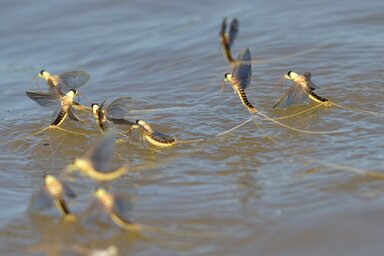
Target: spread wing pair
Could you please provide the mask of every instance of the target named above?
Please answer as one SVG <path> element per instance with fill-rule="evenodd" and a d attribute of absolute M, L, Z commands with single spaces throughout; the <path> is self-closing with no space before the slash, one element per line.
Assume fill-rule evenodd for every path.
<path fill-rule="evenodd" d="M 65 96 L 59 95 L 55 95 L 50 93 L 42 92 L 26 92 L 26 95 L 38 104 L 43 107 L 52 108 L 54 108 L 53 116 L 56 117 L 59 115 L 63 107 L 62 102 Z M 68 114 L 69 118 L 75 121 L 81 121 L 76 114 L 76 113 L 71 103 L 68 107 Z"/>
<path fill-rule="evenodd" d="M 82 86 L 87 83 L 90 78 L 90 74 L 84 71 L 69 71 L 61 73 L 57 75 L 53 75 L 48 72 L 44 70 L 42 70 L 39 74 L 39 76 L 43 78 L 47 83 L 49 91 L 50 94 L 57 95 L 62 95 L 63 88 L 67 91 L 71 89 L 76 89 Z M 53 81 L 53 80 L 57 80 L 58 84 L 56 85 Z"/>

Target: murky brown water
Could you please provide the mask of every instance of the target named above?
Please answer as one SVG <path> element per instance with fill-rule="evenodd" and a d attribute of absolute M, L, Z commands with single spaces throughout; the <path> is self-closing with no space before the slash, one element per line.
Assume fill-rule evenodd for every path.
<path fill-rule="evenodd" d="M 135 199 L 131 214 L 134 221 L 159 228 L 165 232 L 144 232 L 140 237 L 109 226 L 86 226 L 66 225 L 54 216 L 29 216 L 26 212 L 31 193 L 39 187 L 45 173 L 58 175 L 73 158 L 82 154 L 94 141 L 98 131 L 91 118 L 85 126 L 67 120 L 62 127 L 81 132 L 90 132 L 87 136 L 73 136 L 62 132 L 52 131 L 24 138 L 32 131 L 43 127 L 51 121 L 51 112 L 40 107 L 25 96 L 25 90 L 38 90 L 30 79 L 42 69 L 57 73 L 67 70 L 82 69 L 90 72 L 93 78 L 80 91 L 86 95 L 88 102 L 99 102 L 126 94 L 135 100 L 133 118 L 140 118 L 183 140 L 217 134 L 248 119 L 249 115 L 228 86 L 221 94 L 220 85 L 224 73 L 231 70 L 221 54 L 218 35 L 222 17 L 237 17 L 240 22 L 240 32 L 234 47 L 235 56 L 242 47 L 250 47 L 253 58 L 261 60 L 253 65 L 252 85 L 247 89 L 249 100 L 272 116 L 283 116 L 308 108 L 302 105 L 286 111 L 270 109 L 280 93 L 274 89 L 281 76 L 289 70 L 310 71 L 314 82 L 321 86 L 318 94 L 344 105 L 362 109 L 384 112 L 383 99 L 384 88 L 383 47 L 384 2 L 378 0 L 341 3 L 333 1 L 241 1 L 129 1 L 1 1 L 0 43 L 1 105 L 1 139 L 3 144 L 0 150 L 0 246 L 2 255 L 77 255 L 73 248 L 104 248 L 113 244 L 124 255 L 381 255 L 384 219 L 384 181 L 356 174 L 352 169 L 338 170 L 327 163 L 332 163 L 372 171 L 383 171 L 383 118 L 334 108 L 322 108 L 283 122 L 298 128 L 321 131 L 345 129 L 344 133 L 321 135 L 300 134 L 265 121 L 259 121 L 267 134 L 280 141 L 282 145 L 273 144 L 250 122 L 232 133 L 203 143 L 183 144 L 167 150 L 158 150 L 137 141 L 130 144 L 119 144 L 114 165 L 122 163 L 143 168 L 109 185 L 113 191 L 130 195 Z M 75 187 L 80 196 L 70 206 L 78 211 L 85 207 L 95 184 L 81 178 Z M 47 90 L 42 82 L 40 89 Z"/>

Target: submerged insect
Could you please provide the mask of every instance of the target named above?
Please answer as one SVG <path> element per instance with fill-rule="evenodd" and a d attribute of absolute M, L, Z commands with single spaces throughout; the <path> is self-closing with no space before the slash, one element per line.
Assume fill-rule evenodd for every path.
<path fill-rule="evenodd" d="M 88 151 L 84 156 L 80 158 L 76 158 L 72 164 L 68 165 L 65 170 L 66 174 L 70 174 L 76 171 L 78 171 L 83 175 L 100 182 L 109 181 L 115 180 L 125 174 L 127 170 L 126 166 L 123 166 L 115 170 L 109 170 L 115 151 L 115 133 L 110 131 L 105 133 L 104 134 L 95 146 L 95 147 Z"/>
<path fill-rule="evenodd" d="M 318 88 L 311 80 L 311 73 L 306 72 L 301 75 L 290 70 L 283 78 L 293 81 L 292 85 L 274 105 L 273 108 L 286 108 L 291 105 L 301 103 L 308 99 L 308 98 L 318 103 L 328 106 L 332 104 L 326 99 L 317 95 L 314 90 Z"/>
<path fill-rule="evenodd" d="M 71 89 L 65 96 L 53 95 L 49 93 L 41 92 L 26 92 L 27 96 L 43 107 L 56 107 L 56 111 L 54 113 L 55 118 L 48 127 L 43 129 L 37 132 L 41 132 L 47 129 L 52 128 L 58 128 L 63 123 L 67 116 L 72 120 L 77 121 L 81 121 L 77 116 L 73 107 L 73 102 L 74 98 L 78 91 Z M 75 133 L 70 131 L 68 132 Z M 65 129 L 59 128 L 63 130 Z"/>
<path fill-rule="evenodd" d="M 245 90 L 250 83 L 252 74 L 251 62 L 251 55 L 248 47 L 240 52 L 239 56 L 238 56 L 236 65 L 234 67 L 232 74 L 226 73 L 224 77 L 224 81 L 229 82 L 235 92 L 239 96 L 242 103 L 248 110 L 251 114 L 257 111 L 252 104 L 248 100 L 245 93 Z"/>
<path fill-rule="evenodd" d="M 128 212 L 132 207 L 129 198 L 122 195 L 115 195 L 107 191 L 103 188 L 98 188 L 94 191 L 93 195 L 97 201 L 93 201 L 89 207 L 86 212 L 95 213 L 101 210 L 107 214 L 112 220 L 115 224 L 122 228 L 132 232 L 139 232 L 141 229 L 139 224 L 135 224 L 126 217 Z"/>
<path fill-rule="evenodd" d="M 236 37 L 237 36 L 239 23 L 237 19 L 236 18 L 231 21 L 230 25 L 229 32 L 226 31 L 227 27 L 227 25 L 226 18 L 224 18 L 221 25 L 220 36 L 220 42 L 224 52 L 224 54 L 227 60 L 233 65 L 236 61 L 233 57 L 231 52 L 231 48 Z"/>
<path fill-rule="evenodd" d="M 155 146 L 162 147 L 168 147 L 172 146 L 176 144 L 176 138 L 172 137 L 169 136 L 155 130 L 148 124 L 145 121 L 141 120 L 136 120 L 135 124 L 131 126 L 130 131 L 130 132 L 134 129 L 140 129 L 141 134 L 142 138 L 143 139 L 149 143 Z"/>
<path fill-rule="evenodd" d="M 108 128 L 108 121 L 116 124 L 133 125 L 134 123 L 126 119 L 125 118 L 128 113 L 130 108 L 132 104 L 132 99 L 129 97 L 121 97 L 111 102 L 111 104 L 104 109 L 103 109 L 105 101 L 100 105 L 96 103 L 92 104 L 92 112 L 97 123 L 100 131 L 103 132 Z"/>
<path fill-rule="evenodd" d="M 44 183 L 41 189 L 35 192 L 32 196 L 28 210 L 30 212 L 38 212 L 55 207 L 63 217 L 70 218 L 68 219 L 74 220 L 77 218 L 73 215 L 64 199 L 64 196 L 71 198 L 77 197 L 75 193 L 68 185 L 51 175 L 46 175 L 44 178 Z"/>

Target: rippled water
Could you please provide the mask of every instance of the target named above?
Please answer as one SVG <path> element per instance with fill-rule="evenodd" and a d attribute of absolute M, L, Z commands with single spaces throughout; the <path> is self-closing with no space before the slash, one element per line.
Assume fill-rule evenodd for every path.
<path fill-rule="evenodd" d="M 251 122 L 231 133 L 202 143 L 180 144 L 171 149 L 159 150 L 137 141 L 118 145 L 114 165 L 125 163 L 140 169 L 107 186 L 114 191 L 131 195 L 134 199 L 131 215 L 134 221 L 157 227 L 163 231 L 134 235 L 109 226 L 85 227 L 64 224 L 53 216 L 29 216 L 26 212 L 31 193 L 41 185 L 45 173 L 58 175 L 73 158 L 82 155 L 94 142 L 97 132 L 94 122 L 90 117 L 86 125 L 65 121 L 64 128 L 89 134 L 85 136 L 76 136 L 58 131 L 48 131 L 35 136 L 29 135 L 31 131 L 42 128 L 52 120 L 50 111 L 40 107 L 25 96 L 25 90 L 38 90 L 31 80 L 42 68 L 57 74 L 66 70 L 82 69 L 91 73 L 92 78 L 80 91 L 86 96 L 81 99 L 86 103 L 111 100 L 122 95 L 132 96 L 135 101 L 131 117 L 144 119 L 164 132 L 185 140 L 215 135 L 233 127 L 250 117 L 228 86 L 220 93 L 223 75 L 231 70 L 220 50 L 218 32 L 223 17 L 237 17 L 240 22 L 240 32 L 233 48 L 235 56 L 243 47 L 249 47 L 254 58 L 252 83 L 247 89 L 248 99 L 271 116 L 283 116 L 309 108 L 303 105 L 285 111 L 270 109 L 281 92 L 275 89 L 281 76 L 289 70 L 310 71 L 314 82 L 322 87 L 316 93 L 338 103 L 355 108 L 383 112 L 383 46 L 384 2 L 380 1 L 301 1 L 155 1 L 15 1 L 1 0 L 0 47 L 1 100 L 0 199 L 0 247 L 3 255 L 77 255 L 74 248 L 104 248 L 114 244 L 123 255 L 382 255 L 384 212 L 383 181 L 374 177 L 357 174 L 355 169 L 383 172 L 383 117 L 334 108 L 321 108 L 283 122 L 298 128 L 318 131 L 345 130 L 341 133 L 320 135 L 298 133 L 265 121 L 259 122 L 267 134 L 281 143 L 274 144 Z M 80 196 L 71 205 L 77 212 L 86 207 L 94 184 L 82 178 L 75 184 Z M 340 170 L 334 164 L 352 167 Z M 41 81 L 40 90 L 47 90 Z"/>

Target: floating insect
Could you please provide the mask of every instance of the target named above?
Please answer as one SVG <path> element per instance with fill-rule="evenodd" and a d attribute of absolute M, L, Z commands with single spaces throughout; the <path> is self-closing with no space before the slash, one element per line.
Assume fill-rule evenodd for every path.
<path fill-rule="evenodd" d="M 50 93 L 54 95 L 64 95 L 63 90 L 64 89 L 68 90 L 72 89 L 76 89 L 82 86 L 87 83 L 90 78 L 90 76 L 87 72 L 83 71 L 72 71 L 64 72 L 58 75 L 54 75 L 45 70 L 41 70 L 37 76 L 43 79 L 47 84 Z"/>
<path fill-rule="evenodd" d="M 223 82 L 229 82 L 235 92 L 240 98 L 241 102 L 248 111 L 255 117 L 255 114 L 259 114 L 268 120 L 280 125 L 286 128 L 300 132 L 312 134 L 323 133 L 330 133 L 341 132 L 339 131 L 327 131 L 323 132 L 319 131 L 311 131 L 298 129 L 287 125 L 280 122 L 275 119 L 268 116 L 258 110 L 249 102 L 247 97 L 245 93 L 245 89 L 247 88 L 251 81 L 252 72 L 251 61 L 251 55 L 248 47 L 240 52 L 233 70 L 232 74 L 228 73 L 225 74 Z"/>
<path fill-rule="evenodd" d="M 92 112 L 97 123 L 100 131 L 103 132 L 107 129 L 108 125 L 108 121 L 116 124 L 133 125 L 134 123 L 126 119 L 125 118 L 129 112 L 129 110 L 132 104 L 132 99 L 129 97 L 120 97 L 113 101 L 112 101 L 110 105 L 103 109 L 105 101 L 100 105 L 96 103 L 92 104 Z"/>
<path fill-rule="evenodd" d="M 318 88 L 312 81 L 310 72 L 306 72 L 301 75 L 297 73 L 292 71 L 288 71 L 284 78 L 292 81 L 292 85 L 273 106 L 273 108 L 281 108 L 283 109 L 295 104 L 299 104 L 304 102 L 308 99 L 325 106 L 333 106 L 344 109 L 354 111 L 362 112 L 376 115 L 380 115 L 384 114 L 384 113 L 377 112 L 358 109 L 340 105 L 318 95 L 313 91 Z"/>
<path fill-rule="evenodd" d="M 109 170 L 115 151 L 115 133 L 111 131 L 104 133 L 104 134 L 95 146 L 95 147 L 88 151 L 84 156 L 80 158 L 76 158 L 72 164 L 68 165 L 65 170 L 65 174 L 70 174 L 78 170 L 81 174 L 99 182 L 111 181 L 116 179 L 120 177 L 128 171 L 125 165 L 115 170 Z"/>
<path fill-rule="evenodd" d="M 89 215 L 93 215 L 97 214 L 101 211 L 107 214 L 115 224 L 122 228 L 131 232 L 140 232 L 140 225 L 128 220 L 127 216 L 128 212 L 132 207 L 132 205 L 128 197 L 121 195 L 115 195 L 107 191 L 103 188 L 97 188 L 93 193 L 94 198 L 95 196 L 95 201 L 93 201 L 85 212 L 84 217 L 89 217 L 86 213 L 89 212 Z"/>
<path fill-rule="evenodd" d="M 221 25 L 220 36 L 220 42 L 224 52 L 224 54 L 228 62 L 234 65 L 236 61 L 233 57 L 231 52 L 231 48 L 236 37 L 237 36 L 239 23 L 237 19 L 236 18 L 231 21 L 230 25 L 229 32 L 225 31 L 227 30 L 227 22 L 226 18 L 224 18 Z"/>
<path fill-rule="evenodd" d="M 66 183 L 62 182 L 54 176 L 50 175 L 46 175 L 44 178 L 44 183 L 41 189 L 35 192 L 32 196 L 29 207 L 28 206 L 28 211 L 33 213 L 35 212 L 39 212 L 56 207 L 60 214 L 67 219 L 76 220 L 75 216 L 70 210 L 65 200 L 64 201 L 64 196 L 71 198 L 77 197 L 75 193 Z"/>
<path fill-rule="evenodd" d="M 145 121 L 141 120 L 136 120 L 135 124 L 131 126 L 130 131 L 130 133 L 132 129 L 140 129 L 141 134 L 142 138 L 143 139 L 149 143 L 155 146 L 162 147 L 170 147 L 176 144 L 176 138 L 172 137 L 169 136 L 155 130 L 148 124 Z"/>
<path fill-rule="evenodd" d="M 49 93 L 41 92 L 26 92 L 27 96 L 43 107 L 56 107 L 56 111 L 54 113 L 55 118 L 48 127 L 38 131 L 38 133 L 50 128 L 55 128 L 76 134 L 83 135 L 83 134 L 78 133 L 59 128 L 59 126 L 63 123 L 67 116 L 72 120 L 77 121 L 81 121 L 77 116 L 73 107 L 73 102 L 74 98 L 78 91 L 71 89 L 65 96 L 55 95 Z"/>

